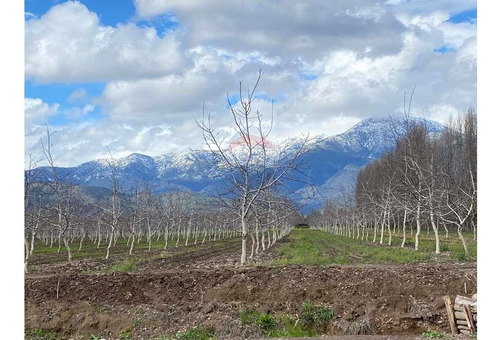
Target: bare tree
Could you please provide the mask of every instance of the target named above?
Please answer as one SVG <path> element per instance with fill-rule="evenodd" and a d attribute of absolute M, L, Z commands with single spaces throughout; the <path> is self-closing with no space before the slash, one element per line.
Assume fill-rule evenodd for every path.
<path fill-rule="evenodd" d="M 39 180 L 39 173 L 36 169 L 37 162 L 29 154 L 28 159 L 28 165 L 25 174 L 24 199 L 25 223 L 25 272 L 28 272 L 28 265 L 33 253 L 35 245 L 35 239 L 41 220 L 41 196 L 33 193 L 37 180 Z M 30 242 L 28 239 L 30 237 Z"/>
<path fill-rule="evenodd" d="M 293 173 L 299 172 L 302 164 L 302 157 L 307 150 L 309 138 L 307 137 L 295 144 L 288 142 L 281 145 L 272 145 L 267 139 L 272 131 L 273 123 L 272 111 L 270 121 L 265 121 L 263 115 L 253 107 L 255 99 L 255 92 L 262 77 L 262 72 L 260 72 L 253 88 L 244 96 L 242 89 L 242 82 L 240 82 L 238 104 L 232 104 L 228 93 L 227 100 L 227 105 L 231 114 L 233 127 L 237 137 L 235 147 L 227 147 L 229 135 L 222 135 L 214 126 L 210 114 L 206 116 L 203 108 L 203 119 L 198 124 L 202 131 L 205 143 L 212 154 L 220 172 L 230 185 L 224 194 L 237 201 L 239 206 L 238 210 L 241 223 L 242 239 L 241 264 L 245 264 L 247 260 L 247 237 L 249 230 L 250 213 L 257 199 L 265 192 L 281 184 L 285 181 L 293 179 Z M 269 123 L 267 129 L 265 123 Z"/>
<path fill-rule="evenodd" d="M 61 239 L 67 251 L 68 261 L 72 261 L 72 255 L 68 233 L 74 225 L 78 216 L 82 211 L 84 205 L 80 191 L 77 185 L 73 183 L 69 183 L 69 181 L 61 176 L 60 172 L 56 165 L 52 152 L 53 144 L 52 137 L 54 133 L 50 131 L 47 126 L 45 140 L 41 138 L 41 144 L 43 153 L 49 165 L 50 173 L 51 177 L 47 183 L 49 190 L 49 203 L 43 208 L 50 214 L 49 218 L 50 222 L 58 231 L 59 253 L 61 246 Z"/>

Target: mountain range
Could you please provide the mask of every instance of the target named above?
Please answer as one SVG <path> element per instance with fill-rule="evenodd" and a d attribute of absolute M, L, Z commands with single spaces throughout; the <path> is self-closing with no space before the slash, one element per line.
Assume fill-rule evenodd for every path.
<path fill-rule="evenodd" d="M 334 136 L 315 138 L 304 158 L 309 183 L 313 186 L 298 182 L 291 182 L 286 188 L 294 193 L 294 200 L 302 204 L 305 210 L 319 207 L 326 198 L 341 195 L 354 187 L 358 171 L 372 160 L 377 159 L 395 146 L 396 137 L 404 132 L 402 118 L 370 118 L 363 120 L 345 132 Z M 157 193 L 182 190 L 203 193 L 213 192 L 220 184 L 221 179 L 214 178 L 210 160 L 211 154 L 206 151 L 186 151 L 179 153 L 172 153 L 154 157 L 135 153 L 123 158 L 114 160 L 116 165 L 112 168 L 110 159 L 101 159 L 92 161 L 73 167 L 56 168 L 60 178 L 88 187 L 111 188 L 110 175 L 114 168 L 124 191 L 131 191 L 138 181 L 149 185 Z M 414 121 L 426 124 L 430 133 L 439 133 L 445 127 L 437 122 L 420 118 L 410 118 Z M 52 171 L 47 167 L 36 168 L 42 182 L 51 181 Z"/>

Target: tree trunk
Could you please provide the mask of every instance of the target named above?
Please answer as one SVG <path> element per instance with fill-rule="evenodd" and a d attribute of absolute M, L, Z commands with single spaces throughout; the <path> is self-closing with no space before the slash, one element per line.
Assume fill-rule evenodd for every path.
<path fill-rule="evenodd" d="M 164 246 L 164 250 L 166 250 L 168 246 L 168 239 L 169 235 L 168 220 L 165 225 L 164 236 L 165 242 Z"/>
<path fill-rule="evenodd" d="M 32 256 L 33 254 L 34 249 L 35 237 L 36 231 L 32 231 L 31 240 L 30 249 L 29 251 L 29 255 Z"/>
<path fill-rule="evenodd" d="M 68 261 L 71 262 L 72 258 L 72 255 L 69 243 L 67 237 L 63 236 L 63 241 L 66 248 L 68 257 Z"/>
<path fill-rule="evenodd" d="M 86 235 L 86 233 L 84 232 L 81 239 L 80 238 L 79 251 L 81 251 L 83 242 Z"/>
<path fill-rule="evenodd" d="M 254 233 L 250 233 L 251 238 L 252 240 L 251 253 L 249 257 L 251 259 L 253 259 L 254 254 L 255 242 L 255 238 L 253 234 Z"/>
<path fill-rule="evenodd" d="M 188 227 L 186 233 L 186 237 L 185 246 L 188 246 L 189 239 L 191 231 L 192 222 L 191 218 L 188 223 Z"/>
<path fill-rule="evenodd" d="M 98 220 L 98 238 L 97 249 L 99 249 L 101 242 L 102 238 L 101 233 L 100 219 L 100 217 Z"/>
<path fill-rule="evenodd" d="M 464 238 L 461 231 L 462 227 L 463 226 L 459 226 L 457 229 L 458 234 L 461 241 L 464 249 L 465 255 L 467 258 L 469 255 L 468 248 Z"/>
<path fill-rule="evenodd" d="M 384 231 L 386 215 L 387 213 L 385 209 L 384 208 L 384 212 L 381 225 L 381 229 L 380 240 L 379 244 L 382 245 L 383 245 Z"/>
<path fill-rule="evenodd" d="M 242 219 L 241 217 L 242 231 L 242 241 L 241 262 L 242 265 L 246 264 L 247 260 L 247 251 L 246 246 L 247 242 L 247 238 L 248 224 L 247 217 L 243 214 Z"/>
<path fill-rule="evenodd" d="M 112 246 L 113 242 L 114 234 L 114 228 L 113 228 L 109 237 L 109 242 L 106 250 L 106 254 L 105 259 L 108 260 L 110 255 L 110 250 Z"/>
<path fill-rule="evenodd" d="M 391 246 L 392 244 L 392 235 L 390 223 L 390 210 L 388 210 L 387 215 L 387 228 L 389 236 L 388 245 Z"/>
<path fill-rule="evenodd" d="M 421 231 L 420 216 L 420 211 L 421 207 L 420 202 L 417 205 L 416 220 L 416 224 L 415 243 L 415 250 L 418 250 L 419 246 L 419 236 Z"/>
<path fill-rule="evenodd" d="M 431 225 L 433 229 L 435 237 L 435 252 L 436 254 L 440 254 L 440 241 L 438 232 L 438 228 L 435 219 L 435 217 L 433 209 L 431 209 L 430 212 L 430 217 Z"/>
<path fill-rule="evenodd" d="M 58 249 L 57 253 L 60 254 L 61 248 L 61 243 L 62 233 L 60 230 L 58 237 Z"/>
<path fill-rule="evenodd" d="M 407 211 L 406 206 L 404 210 L 403 223 L 403 227 L 402 225 L 403 231 L 403 239 L 401 244 L 401 248 L 403 248 L 405 247 L 406 239 L 406 227 Z"/>
<path fill-rule="evenodd" d="M 25 237 L 25 261 L 28 261 L 30 256 L 29 245 L 29 243 L 27 239 Z"/>

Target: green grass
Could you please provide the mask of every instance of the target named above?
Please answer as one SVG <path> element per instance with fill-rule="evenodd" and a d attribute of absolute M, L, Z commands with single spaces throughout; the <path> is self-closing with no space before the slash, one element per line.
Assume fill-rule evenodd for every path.
<path fill-rule="evenodd" d="M 294 229 L 288 237 L 289 242 L 285 242 L 275 251 L 279 258 L 273 261 L 272 265 L 315 265 L 319 266 L 345 264 L 357 264 L 361 263 L 372 264 L 427 262 L 433 258 L 435 247 L 433 234 L 428 235 L 421 235 L 419 251 L 414 251 L 413 237 L 407 234 L 406 248 L 399 247 L 403 238 L 398 235 L 392 235 L 392 246 L 387 246 L 387 238 L 384 245 L 378 245 L 379 237 L 376 243 L 369 241 L 362 241 L 358 239 L 340 236 L 313 229 Z M 468 235 L 469 258 L 465 257 L 461 242 L 457 237 L 451 233 L 447 239 L 442 235 L 440 239 L 441 243 L 441 251 L 449 253 L 449 258 L 455 262 L 476 261 L 477 247 L 476 242 L 472 240 L 472 235 Z"/>
<path fill-rule="evenodd" d="M 429 331 L 422 334 L 423 337 L 426 338 L 443 338 L 444 336 L 444 334 L 438 331 L 432 330 L 434 331 Z"/>
<path fill-rule="evenodd" d="M 40 328 L 33 328 L 31 329 L 26 329 L 25 332 L 25 339 L 36 340 L 54 340 L 58 339 L 58 336 L 56 332 L 54 332 Z"/>
<path fill-rule="evenodd" d="M 217 338 L 213 329 L 197 328 L 192 328 L 182 332 L 180 332 L 175 334 L 160 338 L 159 340 L 216 340 Z"/>
<path fill-rule="evenodd" d="M 253 326 L 256 329 L 264 336 L 271 338 L 278 337 L 311 337 L 324 332 L 327 325 L 335 316 L 334 310 L 326 306 L 314 305 L 309 302 L 304 303 L 300 314 L 295 316 L 284 314 L 278 317 L 273 313 L 259 313 L 256 309 L 245 310 L 240 312 L 240 318 L 243 325 Z"/>
<path fill-rule="evenodd" d="M 317 332 L 315 328 L 307 327 L 302 324 L 299 319 L 294 319 L 287 315 L 282 315 L 278 322 L 278 328 L 274 330 L 267 335 L 270 337 L 310 337 L 317 336 Z"/>
<path fill-rule="evenodd" d="M 314 305 L 308 301 L 303 304 L 302 311 L 300 317 L 301 322 L 304 326 L 309 327 L 324 328 L 329 321 L 333 319 L 334 313 L 332 309 L 328 307 L 324 306 L 320 306 Z"/>
<path fill-rule="evenodd" d="M 135 264 L 134 261 L 127 259 L 112 266 L 110 270 L 110 272 L 131 272 L 135 268 Z"/>
<path fill-rule="evenodd" d="M 259 312 L 257 310 L 253 309 L 249 310 L 244 310 L 240 312 L 240 319 L 242 324 L 245 325 L 250 324 L 256 322 L 259 316 Z"/>

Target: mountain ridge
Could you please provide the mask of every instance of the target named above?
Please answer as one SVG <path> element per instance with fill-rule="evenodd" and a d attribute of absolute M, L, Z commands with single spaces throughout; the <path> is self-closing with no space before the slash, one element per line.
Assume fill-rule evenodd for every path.
<path fill-rule="evenodd" d="M 296 201 L 311 207 L 318 207 L 325 198 L 341 194 L 355 183 L 357 172 L 372 160 L 379 158 L 393 147 L 397 136 L 404 132 L 404 121 L 400 118 L 395 118 L 370 118 L 362 120 L 343 133 L 323 138 L 312 144 L 310 150 L 304 157 L 304 163 L 308 165 L 307 174 L 317 188 L 318 195 L 312 195 L 303 183 L 290 183 L 289 190 L 298 194 Z M 122 191 L 131 191 L 139 180 L 144 185 L 150 185 L 154 192 L 159 193 L 178 190 L 198 192 L 210 192 L 220 184 L 208 162 L 211 155 L 209 151 L 185 151 L 178 153 L 168 153 L 155 157 L 136 153 L 114 160 L 109 158 L 89 161 L 73 167 L 65 167 L 57 168 L 60 177 L 77 184 L 85 186 L 111 188 L 110 179 L 113 162 L 118 178 L 123 184 Z M 444 126 L 437 122 L 421 118 L 411 118 L 412 122 L 425 123 L 431 133 L 443 131 Z M 36 169 L 41 175 L 41 182 L 51 180 L 50 167 L 40 167 Z"/>

